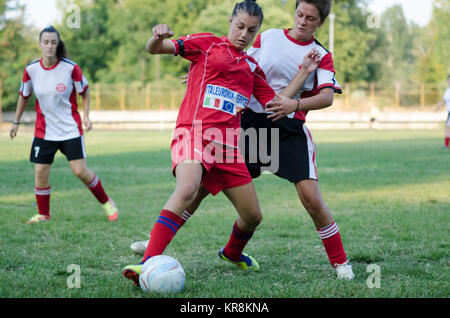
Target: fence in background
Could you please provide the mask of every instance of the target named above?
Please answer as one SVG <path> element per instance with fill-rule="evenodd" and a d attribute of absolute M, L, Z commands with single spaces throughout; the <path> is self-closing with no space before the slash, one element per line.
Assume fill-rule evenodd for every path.
<path fill-rule="evenodd" d="M 380 83 L 347 83 L 342 85 L 343 95 L 336 95 L 334 107 L 347 110 L 365 110 L 370 108 L 375 105 L 379 108 L 403 108 L 408 107 L 424 109 L 428 107 L 433 107 L 442 97 L 446 86 L 439 84 L 404 85 L 400 84 L 395 84 L 386 86 Z M 150 84 L 145 85 L 107 84 L 93 84 L 91 88 L 91 109 L 96 110 L 177 110 L 184 96 L 185 90 L 184 86 L 178 86 L 168 89 L 154 87 Z"/>
<path fill-rule="evenodd" d="M 445 88 L 444 84 L 429 84 L 411 85 L 399 84 L 385 85 L 381 83 L 346 83 L 342 85 L 343 95 L 336 95 L 333 109 L 347 111 L 368 111 L 372 106 L 376 106 L 380 109 L 399 110 L 417 109 L 422 110 L 429 110 L 442 99 Z M 91 85 L 91 110 L 96 111 L 111 110 L 130 111 L 145 110 L 149 111 L 158 110 L 177 110 L 185 94 L 185 87 L 180 84 L 167 88 L 160 87 L 156 84 L 135 83 L 107 84 L 96 83 Z M 2 85 L 0 80 L 0 122 L 2 118 L 2 93 L 1 89 Z"/>

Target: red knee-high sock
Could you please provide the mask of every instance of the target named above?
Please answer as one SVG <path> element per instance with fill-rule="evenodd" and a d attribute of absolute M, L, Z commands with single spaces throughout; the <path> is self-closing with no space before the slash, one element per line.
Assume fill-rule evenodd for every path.
<path fill-rule="evenodd" d="M 50 216 L 50 202 L 51 188 L 49 187 L 43 188 L 39 188 L 35 187 L 35 193 L 38 209 L 40 215 L 49 216 Z"/>
<path fill-rule="evenodd" d="M 103 204 L 107 202 L 109 198 L 106 194 L 101 182 L 99 178 L 94 173 L 94 176 L 90 183 L 86 185 L 92 193 L 101 204 Z"/>
<path fill-rule="evenodd" d="M 329 259 L 331 266 L 335 267 L 346 262 L 347 260 L 346 255 L 339 232 L 339 229 L 336 223 L 333 220 L 333 223 L 323 228 L 317 230 L 319 236 L 322 241 Z"/>
<path fill-rule="evenodd" d="M 150 234 L 150 240 L 148 244 L 142 260 L 143 261 L 147 260 L 147 258 L 162 254 L 167 246 L 175 235 L 182 224 L 183 219 L 179 216 L 172 212 L 168 210 L 162 210 Z"/>
<path fill-rule="evenodd" d="M 448 149 L 449 145 L 450 137 L 445 137 L 445 147 L 447 147 Z"/>
<path fill-rule="evenodd" d="M 247 232 L 242 230 L 237 226 L 237 222 L 235 222 L 233 228 L 230 238 L 224 249 L 224 253 L 230 260 L 235 261 L 239 261 L 241 255 L 247 243 L 253 235 L 254 232 Z"/>

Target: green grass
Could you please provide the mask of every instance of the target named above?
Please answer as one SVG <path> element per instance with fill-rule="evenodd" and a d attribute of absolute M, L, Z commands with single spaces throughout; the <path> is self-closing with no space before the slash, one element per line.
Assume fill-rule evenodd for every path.
<path fill-rule="evenodd" d="M 344 245 L 356 275 L 353 281 L 337 281 L 310 218 L 301 205 L 291 184 L 272 175 L 265 175 L 254 181 L 265 218 L 245 250 L 258 258 L 261 268 L 259 273 L 245 272 L 219 259 L 216 251 L 227 241 L 237 214 L 223 194 L 208 198 L 193 217 L 179 232 L 167 249 L 166 254 L 176 257 L 184 267 L 187 277 L 184 291 L 175 297 L 256 297 L 280 298 L 301 297 L 450 297 L 449 281 L 450 152 L 441 149 L 443 131 L 313 131 L 318 151 L 318 170 L 322 195 L 339 226 Z M 72 174 L 65 158 L 58 154 L 51 172 L 52 197 L 51 206 L 52 220 L 46 223 L 29 225 L 24 223 L 37 211 L 33 189 L 34 181 L 33 165 L 28 162 L 32 134 L 22 131 L 13 143 L 4 131 L 0 139 L 0 297 L 154 297 L 158 295 L 145 294 L 121 276 L 121 268 L 141 260 L 128 249 L 132 241 L 145 239 L 162 207 L 174 188 L 175 180 L 171 175 L 170 146 L 170 132 L 141 131 L 137 132 L 92 131 L 86 137 L 89 167 L 99 175 L 108 194 L 112 196 L 120 209 L 119 222 L 109 223 L 100 206 L 91 194 Z M 67 288 L 67 266 L 78 264 L 81 270 L 81 288 Z M 381 267 L 381 288 L 369 288 L 366 281 L 372 273 L 366 269 L 372 263 Z"/>

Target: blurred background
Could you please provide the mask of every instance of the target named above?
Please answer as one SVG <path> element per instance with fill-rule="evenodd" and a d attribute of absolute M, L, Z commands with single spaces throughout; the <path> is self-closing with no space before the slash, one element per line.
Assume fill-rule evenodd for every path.
<path fill-rule="evenodd" d="M 132 112 L 151 111 L 155 119 L 154 111 L 167 111 L 171 121 L 184 95 L 184 88 L 180 81 L 180 76 L 187 73 L 189 64 L 186 60 L 169 56 L 151 56 L 143 49 L 151 33 L 151 28 L 158 23 L 168 23 L 177 36 L 198 32 L 211 32 L 221 36 L 227 34 L 229 16 L 236 0 L 45 0 L 0 0 L 0 120 L 7 121 L 15 109 L 24 68 L 30 62 L 39 58 L 38 35 L 41 29 L 51 24 L 59 30 L 69 52 L 70 58 L 80 65 L 90 84 L 92 118 L 94 122 L 109 122 L 128 117 L 124 121 L 144 120 L 145 116 L 129 117 Z M 316 38 L 333 53 L 337 78 L 345 93 L 336 97 L 334 105 L 328 110 L 310 113 L 311 122 L 340 122 L 355 125 L 359 122 L 367 123 L 372 109 L 377 106 L 379 122 L 443 122 L 445 117 L 432 111 L 447 87 L 446 77 L 450 72 L 450 0 L 412 0 L 408 1 L 360 0 L 334 0 L 331 15 L 317 33 Z M 271 28 L 292 28 L 295 9 L 295 0 L 258 0 L 264 10 L 265 18 L 261 31 Z M 27 111 L 33 111 L 34 102 L 30 102 Z M 159 121 L 169 120 L 158 116 Z"/>

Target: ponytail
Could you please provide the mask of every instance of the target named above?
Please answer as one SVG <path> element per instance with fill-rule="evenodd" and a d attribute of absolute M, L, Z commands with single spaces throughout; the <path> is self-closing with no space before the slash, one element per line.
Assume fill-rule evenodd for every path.
<path fill-rule="evenodd" d="M 68 57 L 68 53 L 65 46 L 64 42 L 61 40 L 59 40 L 57 48 L 56 54 L 58 58 L 59 59 L 66 58 Z"/>

